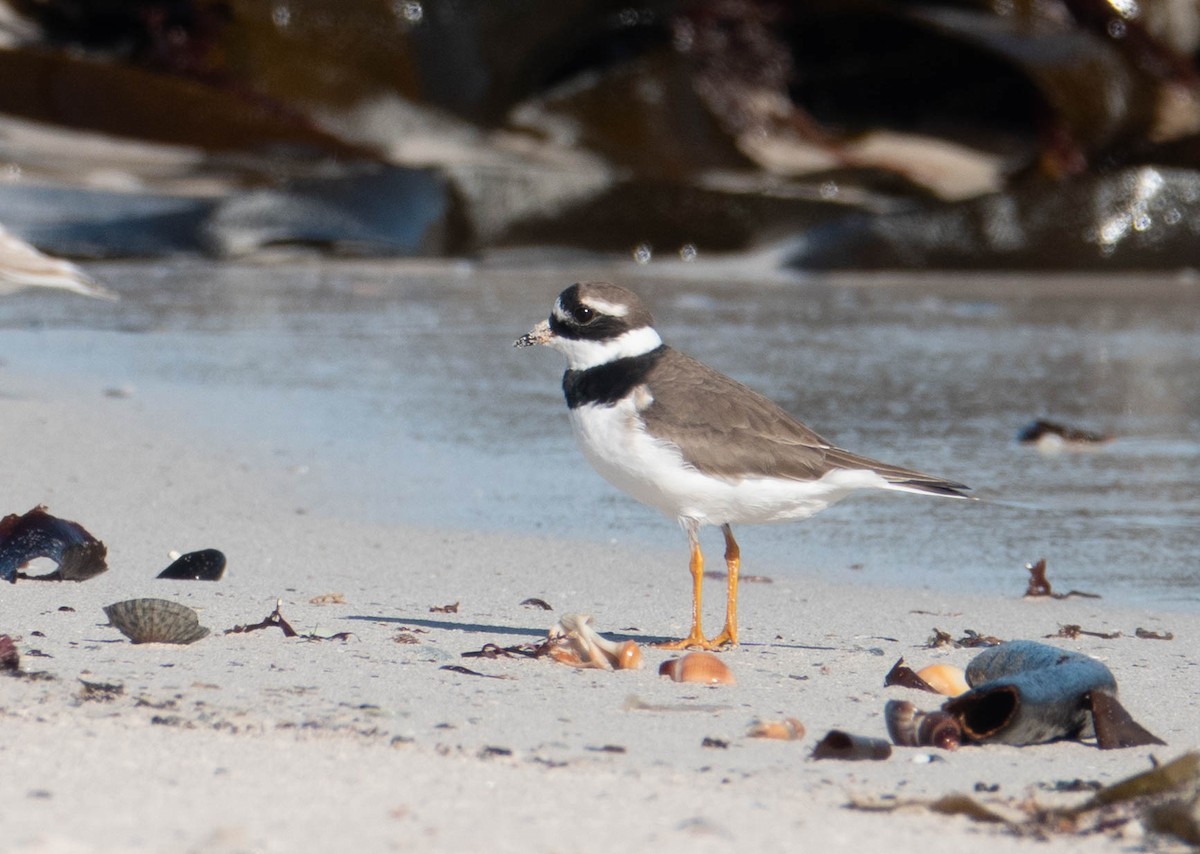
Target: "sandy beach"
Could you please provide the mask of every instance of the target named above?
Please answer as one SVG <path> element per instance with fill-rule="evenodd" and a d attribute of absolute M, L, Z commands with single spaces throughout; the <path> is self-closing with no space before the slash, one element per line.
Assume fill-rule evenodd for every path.
<path fill-rule="evenodd" d="M 1082 843 L 1074 833 L 1030 834 L 911 806 L 891 812 L 850 809 L 849 802 L 922 801 L 957 792 L 1015 815 L 1021 803 L 1066 807 L 1086 800 L 1090 783 L 1109 784 L 1200 747 L 1195 709 L 1200 623 L 1196 612 L 1127 609 L 1111 599 L 1026 599 L 1018 566 L 1000 596 L 827 580 L 804 571 L 742 586 L 742 646 L 723 655 L 738 684 L 705 688 L 660 678 L 657 666 L 672 654 L 644 645 L 646 668 L 621 672 L 575 669 L 540 658 L 463 658 L 464 653 L 537 641 L 562 614 L 590 614 L 601 631 L 641 642 L 681 635 L 689 617 L 684 547 L 649 549 L 637 543 L 366 521 L 313 486 L 307 460 L 196 426 L 164 402 L 164 388 L 142 395 L 133 372 L 102 379 L 31 370 L 8 355 L 0 374 L 0 439 L 7 450 L 0 512 L 21 513 L 40 503 L 107 543 L 110 571 L 81 584 L 21 581 L 0 591 L 0 632 L 16 639 L 25 676 L 0 678 L 0 852 L 248 851 L 871 851 L 1073 851 Z M 883 704 L 898 697 L 932 709 L 938 697 L 882 684 L 893 662 L 966 664 L 978 650 L 927 646 L 936 628 L 960 638 L 969 631 L 1009 639 L 1043 640 L 1068 624 L 1120 636 L 1046 640 L 1100 659 L 1115 673 L 1125 708 L 1168 745 L 1107 751 L 1076 741 L 1029 747 L 897 748 L 882 762 L 813 761 L 812 746 L 831 728 L 886 739 Z M 106 623 L 102 606 L 142 595 L 169 598 L 194 607 L 213 634 L 189 646 L 133 645 Z M 173 553 L 219 548 L 230 560 L 226 577 L 217 583 L 155 580 Z M 1082 840 L 1093 851 L 1173 846 L 1132 821 Z M 808 735 L 792 743 L 747 737 L 752 722 L 785 717 L 802 720 Z M 350 633 L 345 639 L 285 638 L 279 629 L 223 634 L 266 617 L 280 600 L 282 614 L 300 633 Z M 708 624 L 718 625 L 724 582 L 708 583 Z M 1135 637 L 1137 628 L 1172 635 L 1171 641 Z M 551 605 L 551 612 L 522 604 L 534 596 Z M 394 486 L 420 496 L 420 483 Z"/>

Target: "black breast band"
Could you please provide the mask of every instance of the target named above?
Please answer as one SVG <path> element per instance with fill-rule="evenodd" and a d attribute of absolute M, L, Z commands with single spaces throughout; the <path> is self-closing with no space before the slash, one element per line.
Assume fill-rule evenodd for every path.
<path fill-rule="evenodd" d="M 568 406 L 573 409 L 586 405 L 613 405 L 627 395 L 636 387 L 645 383 L 649 373 L 666 351 L 666 345 L 661 345 L 655 349 L 641 355 L 622 358 L 584 370 L 569 370 L 564 373 L 562 385 Z"/>

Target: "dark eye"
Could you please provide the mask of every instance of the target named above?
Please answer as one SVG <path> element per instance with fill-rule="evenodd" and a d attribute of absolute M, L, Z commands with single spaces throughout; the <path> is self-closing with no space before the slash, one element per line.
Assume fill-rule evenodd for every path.
<path fill-rule="evenodd" d="M 573 309 L 572 315 L 575 321 L 580 324 L 585 324 L 591 321 L 595 316 L 595 311 L 591 308 L 585 305 L 579 305 Z"/>

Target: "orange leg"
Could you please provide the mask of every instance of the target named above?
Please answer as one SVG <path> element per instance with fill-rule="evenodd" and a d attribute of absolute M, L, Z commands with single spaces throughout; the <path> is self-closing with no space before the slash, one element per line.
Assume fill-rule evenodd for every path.
<path fill-rule="evenodd" d="M 726 545 L 725 556 L 728 578 L 726 620 L 722 632 L 707 644 L 707 648 L 713 648 L 726 644 L 733 646 L 738 645 L 737 610 L 738 579 L 740 566 L 740 550 L 733 536 L 730 524 L 722 525 Z"/>
<path fill-rule="evenodd" d="M 693 581 L 693 609 L 692 626 L 688 637 L 677 641 L 660 644 L 660 648 L 677 650 L 692 647 L 711 648 L 704 637 L 701 625 L 701 610 L 704 569 L 704 561 L 697 533 L 697 526 L 689 525 L 687 529 L 691 552 L 690 564 L 689 566 Z"/>

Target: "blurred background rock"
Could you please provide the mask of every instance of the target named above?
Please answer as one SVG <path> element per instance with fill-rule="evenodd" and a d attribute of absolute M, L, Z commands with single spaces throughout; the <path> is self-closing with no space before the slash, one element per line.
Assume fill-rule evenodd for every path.
<path fill-rule="evenodd" d="M 621 3 L 575 0 L 0 0 L 0 224 L 44 251 L 74 257 L 241 256 L 284 244 L 347 254 L 462 255 L 554 248 L 648 258 L 759 251 L 802 269 L 1183 269 L 1200 266 L 1200 78 L 1200 0 L 661 0 Z"/>

